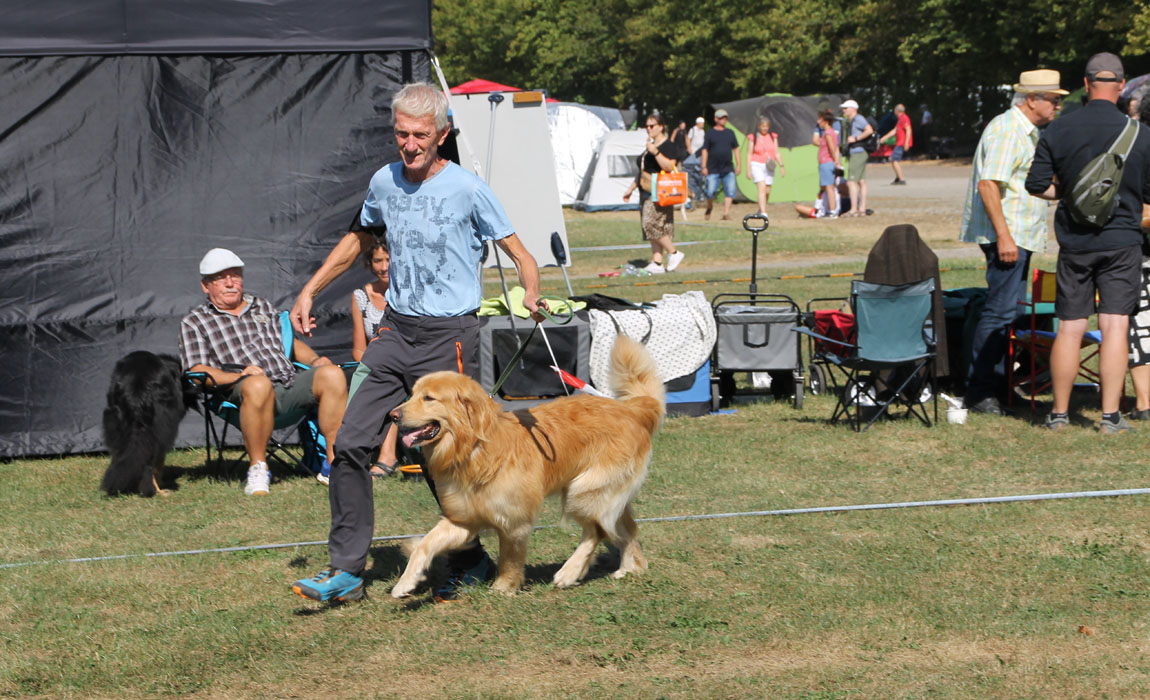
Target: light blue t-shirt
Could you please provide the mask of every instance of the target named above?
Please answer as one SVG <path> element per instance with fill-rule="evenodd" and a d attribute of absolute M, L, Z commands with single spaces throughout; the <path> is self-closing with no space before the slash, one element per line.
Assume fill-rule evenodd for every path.
<path fill-rule="evenodd" d="M 867 119 L 860 114 L 857 114 L 850 123 L 850 136 L 856 139 L 858 139 L 868 126 Z M 857 140 L 850 145 L 849 153 L 857 153 L 864 152 L 863 147 L 859 145 Z"/>
<path fill-rule="evenodd" d="M 441 317 L 459 316 L 475 311 L 480 305 L 482 290 L 479 270 L 483 241 L 503 239 L 515 232 L 505 211 L 485 182 L 451 162 L 427 180 L 416 185 L 403 178 L 401 161 L 383 167 L 373 175 L 361 212 L 361 223 L 365 226 L 386 225 L 390 260 L 390 284 L 385 297 L 393 310 L 405 315 Z"/>

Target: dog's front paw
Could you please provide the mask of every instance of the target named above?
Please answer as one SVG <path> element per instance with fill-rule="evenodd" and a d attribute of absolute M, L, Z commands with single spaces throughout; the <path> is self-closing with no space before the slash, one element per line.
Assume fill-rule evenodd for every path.
<path fill-rule="evenodd" d="M 393 587 L 391 593 L 392 597 L 398 599 L 406 598 L 411 596 L 417 585 L 401 580 Z"/>
<path fill-rule="evenodd" d="M 578 584 L 579 580 L 577 572 L 569 569 L 565 566 L 554 575 L 553 580 L 554 585 L 558 588 L 563 589 L 572 587 Z"/>
<path fill-rule="evenodd" d="M 515 577 L 498 577 L 492 584 L 492 590 L 507 595 L 515 595 L 521 587 L 522 580 Z"/>

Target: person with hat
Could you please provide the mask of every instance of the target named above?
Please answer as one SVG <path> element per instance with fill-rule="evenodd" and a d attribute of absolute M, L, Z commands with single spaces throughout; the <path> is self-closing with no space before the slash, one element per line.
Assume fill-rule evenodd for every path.
<path fill-rule="evenodd" d="M 860 114 L 858 102 L 849 98 L 840 105 L 847 127 L 842 150 L 847 152 L 848 158 L 847 184 L 853 208 L 843 216 L 859 217 L 866 215 L 867 184 L 864 175 L 869 154 L 860 143 L 874 134 L 874 129 L 865 117 Z"/>
<path fill-rule="evenodd" d="M 709 221 L 713 206 L 713 200 L 721 179 L 725 194 L 723 220 L 729 220 L 733 199 L 737 189 L 736 175 L 742 168 L 741 159 L 736 135 L 726 127 L 729 116 L 725 109 L 719 108 L 715 113 L 715 126 L 705 135 L 701 159 L 701 171 L 706 180 L 706 206 L 704 218 Z"/>
<path fill-rule="evenodd" d="M 1059 202 L 1053 222 L 1059 246 L 1055 311 L 1060 326 L 1051 351 L 1053 407 L 1044 425 L 1054 431 L 1068 426 L 1069 398 L 1080 363 L 1081 344 L 1090 316 L 1096 312 L 1102 337 L 1099 355 L 1102 418 L 1097 427 L 1102 434 L 1116 434 L 1133 430 L 1119 411 L 1127 370 L 1129 317 L 1137 308 L 1141 279 L 1142 205 L 1150 202 L 1150 130 L 1134 121 L 1135 131 L 1118 186 L 1118 205 L 1112 216 L 1101 226 L 1085 224 L 1072 217 L 1064 198 L 1088 163 L 1114 145 L 1131 121 L 1115 107 L 1125 83 L 1121 59 L 1110 52 L 1092 55 L 1086 65 L 1084 83 L 1088 102 L 1080 109 L 1051 124 L 1039 138 L 1025 186 L 1032 195 Z"/>
<path fill-rule="evenodd" d="M 1026 193 L 1025 182 L 1039 137 L 1038 127 L 1048 124 L 1054 119 L 1067 92 L 1060 87 L 1060 73 L 1053 70 L 1033 70 L 1020 73 L 1011 108 L 990 121 L 980 138 L 974 157 L 961 226 L 960 241 L 978 244 L 986 258 L 987 302 L 973 335 L 965 398 L 965 406 L 973 412 L 995 415 L 1003 415 L 1001 400 L 1008 390 L 1004 363 L 1009 345 L 1009 329 L 1018 313 L 1018 301 L 1024 299 L 1030 261 L 1033 253 L 1045 251 L 1047 236 L 1046 203 Z"/>
<path fill-rule="evenodd" d="M 311 368 L 300 372 L 284 353 L 279 313 L 268 300 L 244 293 L 244 263 L 233 251 L 214 247 L 200 261 L 201 287 L 208 299 L 181 319 L 179 346 L 183 369 L 187 371 L 207 373 L 215 386 L 228 390 L 228 400 L 239 406 L 240 424 L 244 445 L 250 459 L 245 488 L 247 495 L 268 495 L 271 476 L 266 463 L 267 446 L 276 416 L 289 413 L 302 417 L 307 410 L 318 406 L 318 426 L 326 441 L 328 463 L 333 460 L 333 448 L 347 399 L 347 383 L 342 368 L 318 354 L 298 338 L 293 339 L 293 358 Z"/>

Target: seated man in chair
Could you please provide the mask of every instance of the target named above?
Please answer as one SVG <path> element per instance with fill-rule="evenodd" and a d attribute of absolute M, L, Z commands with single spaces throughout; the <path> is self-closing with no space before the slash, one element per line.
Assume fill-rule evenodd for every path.
<path fill-rule="evenodd" d="M 239 406 L 240 424 L 244 444 L 251 461 L 244 493 L 250 495 L 268 495 L 270 476 L 266 462 L 267 447 L 277 415 L 288 413 L 303 415 L 306 410 L 318 405 L 318 426 L 326 441 L 329 463 L 333 458 L 332 450 L 347 400 L 347 385 L 343 370 L 325 357 L 320 357 L 298 338 L 293 341 L 293 358 L 312 368 L 301 372 L 284 353 L 278 312 L 266 299 L 243 294 L 243 261 L 230 250 L 216 248 L 209 251 L 200 262 L 201 285 L 208 301 L 190 311 L 181 321 L 180 344 L 181 359 L 185 371 L 208 373 L 215 385 L 229 391 L 228 400 Z"/>

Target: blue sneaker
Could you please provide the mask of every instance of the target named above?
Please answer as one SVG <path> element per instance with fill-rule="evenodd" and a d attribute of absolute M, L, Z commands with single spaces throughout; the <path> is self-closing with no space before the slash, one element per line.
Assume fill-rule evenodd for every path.
<path fill-rule="evenodd" d="M 495 569 L 495 563 L 485 551 L 483 557 L 478 563 L 469 569 L 454 571 L 445 583 L 434 591 L 433 598 L 437 603 L 454 601 L 459 597 L 465 587 L 475 586 L 490 580 L 493 576 Z"/>
<path fill-rule="evenodd" d="M 335 600 L 342 601 L 358 600 L 363 598 L 364 594 L 363 579 L 346 571 L 329 566 L 312 578 L 301 579 L 292 584 L 292 591 L 298 595 L 312 600 L 321 601 Z"/>

